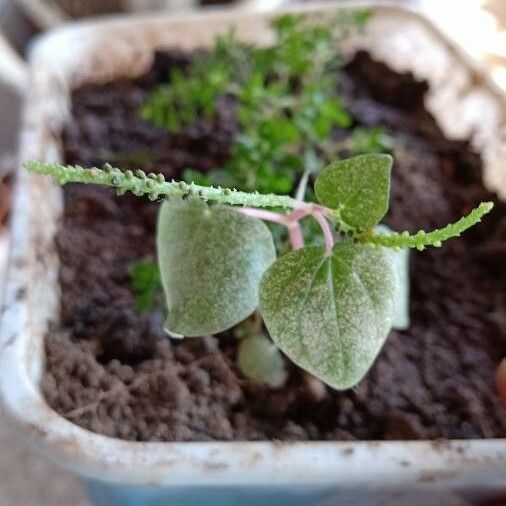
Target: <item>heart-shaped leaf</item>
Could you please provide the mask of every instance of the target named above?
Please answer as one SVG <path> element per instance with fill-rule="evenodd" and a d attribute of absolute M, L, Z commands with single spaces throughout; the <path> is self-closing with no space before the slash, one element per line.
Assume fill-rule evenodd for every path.
<path fill-rule="evenodd" d="M 339 210 L 342 220 L 352 228 L 364 230 L 370 228 L 379 223 L 388 210 L 392 156 L 383 154 L 370 154 L 356 156 L 348 159 L 335 162 L 323 169 L 318 176 L 315 182 L 315 193 L 319 202 L 326 207 Z"/>
<path fill-rule="evenodd" d="M 260 309 L 266 325 L 275 344 L 297 364 L 315 375 L 334 388 L 343 389 L 352 387 L 366 374 L 387 337 L 393 318 L 395 292 L 395 275 L 391 258 L 380 248 L 348 242 L 336 244 L 331 255 L 327 255 L 323 248 L 312 246 L 288 253 L 279 258 L 266 272 L 262 280 L 260 292 Z"/>
<path fill-rule="evenodd" d="M 194 336 L 216 333 L 227 329 L 245 319 L 257 308 L 260 278 L 275 259 L 275 250 L 271 233 L 262 221 L 247 217 L 230 208 L 219 206 L 208 207 L 203 201 L 192 199 L 185 201 L 176 199 L 164 202 L 159 214 L 157 238 L 158 261 L 169 314 L 165 326 L 168 332 L 175 335 Z"/>

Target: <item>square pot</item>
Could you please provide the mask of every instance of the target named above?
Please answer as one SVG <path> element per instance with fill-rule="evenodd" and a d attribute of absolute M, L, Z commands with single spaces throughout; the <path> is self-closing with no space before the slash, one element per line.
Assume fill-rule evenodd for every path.
<path fill-rule="evenodd" d="M 50 459 L 74 471 L 88 483 L 94 503 L 106 505 L 204 504 L 229 504 L 330 505 L 339 503 L 376 504 L 438 504 L 463 505 L 473 501 L 506 497 L 506 440 L 387 442 L 236 442 L 142 443 L 117 440 L 86 431 L 55 413 L 44 401 L 38 385 L 44 368 L 43 340 L 50 322 L 59 321 L 58 259 L 54 241 L 63 213 L 62 190 L 54 181 L 20 170 L 17 175 L 12 224 L 12 247 L 3 309 L 0 318 L 0 396 L 4 413 L 22 438 Z M 233 25 L 242 39 L 268 44 L 272 37 L 268 21 L 272 14 L 215 11 L 167 17 L 162 15 L 122 17 L 70 25 L 46 35 L 31 49 L 31 83 L 26 105 L 20 149 L 20 160 L 37 159 L 59 162 L 61 155 L 60 129 L 70 114 L 70 90 L 84 83 L 101 83 L 120 77 L 137 77 L 150 67 L 154 49 L 175 47 L 188 50 L 209 45 L 215 35 Z M 393 7 L 373 7 L 374 14 L 364 33 L 346 42 L 345 51 L 350 55 L 362 48 L 397 71 L 410 71 L 430 84 L 426 104 L 446 136 L 453 139 L 469 139 L 484 161 L 484 180 L 487 186 L 506 199 L 506 170 L 500 165 L 506 154 L 506 99 L 485 74 L 426 20 L 412 12 Z M 292 8 L 282 12 L 334 12 L 338 7 L 333 3 Z"/>

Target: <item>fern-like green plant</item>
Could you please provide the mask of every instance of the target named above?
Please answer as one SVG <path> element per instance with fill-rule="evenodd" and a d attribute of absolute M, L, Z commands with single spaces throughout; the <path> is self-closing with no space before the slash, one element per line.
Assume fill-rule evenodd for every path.
<path fill-rule="evenodd" d="M 204 176 L 192 171 L 185 172 L 185 179 L 210 186 L 223 184 L 243 190 L 270 193 L 291 193 L 304 170 L 310 166 L 313 173 L 324 167 L 342 151 L 353 154 L 386 152 L 389 146 L 387 137 L 378 129 L 356 128 L 339 94 L 339 75 L 337 71 L 342 64 L 341 43 L 349 34 L 362 29 L 371 15 L 367 10 L 345 11 L 329 19 L 311 19 L 299 16 L 287 15 L 274 20 L 273 24 L 276 40 L 272 46 L 262 47 L 241 42 L 233 32 L 217 37 L 213 48 L 208 52 L 196 55 L 186 71 L 175 69 L 170 72 L 169 82 L 154 89 L 140 110 L 142 118 L 170 132 L 180 131 L 200 117 L 209 117 L 215 115 L 220 96 L 234 100 L 240 132 L 235 139 L 230 158 L 223 167 Z M 350 130 L 344 141 L 334 135 L 337 130 Z"/>

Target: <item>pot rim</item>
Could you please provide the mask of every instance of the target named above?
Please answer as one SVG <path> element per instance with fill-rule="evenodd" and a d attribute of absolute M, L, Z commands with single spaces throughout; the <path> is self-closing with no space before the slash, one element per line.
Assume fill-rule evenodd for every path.
<path fill-rule="evenodd" d="M 53 460 L 87 477 L 120 483 L 198 485 L 211 484 L 285 485 L 302 484 L 317 486 L 379 482 L 387 486 L 389 482 L 442 480 L 446 483 L 484 484 L 486 479 L 503 480 L 506 457 L 506 439 L 438 442 L 431 441 L 291 442 L 210 442 L 164 443 L 130 442 L 95 434 L 69 422 L 46 404 L 37 385 L 43 368 L 42 339 L 49 323 L 58 313 L 57 259 L 53 241 L 62 213 L 61 190 L 53 181 L 19 170 L 17 176 L 12 217 L 12 242 L 4 302 L 0 318 L 0 399 L 5 416 L 27 442 Z M 68 113 L 68 91 L 86 77 L 101 81 L 111 77 L 98 52 L 98 45 L 108 41 L 117 57 L 117 66 L 125 65 L 135 48 L 139 48 L 139 57 L 146 69 L 150 62 L 147 55 L 162 41 L 155 37 L 168 29 L 176 32 L 189 26 L 213 26 L 204 36 L 231 23 L 246 23 L 245 12 L 213 10 L 176 16 L 159 15 L 115 16 L 105 20 L 78 22 L 56 30 L 42 37 L 31 50 L 31 91 L 26 104 L 20 147 L 20 159 L 59 160 L 58 128 Z M 497 118 L 473 139 L 484 150 L 484 136 L 495 135 L 498 140 L 506 122 L 504 96 L 487 75 L 439 32 L 428 20 L 400 7 L 376 6 L 373 10 L 379 18 L 400 17 L 426 31 L 475 82 L 480 95 L 486 92 L 489 100 L 495 103 Z M 332 11 L 339 8 L 337 3 L 327 3 L 284 9 L 278 12 L 299 12 Z M 488 182 L 506 193 L 506 173 L 496 174 L 494 154 L 484 161 L 495 168 Z M 272 15 L 248 13 L 247 24 L 253 25 Z M 243 35 L 268 40 L 268 32 L 256 32 Z M 369 7 L 371 2 L 352 2 L 345 7 Z M 503 137 L 494 153 L 503 153 L 506 148 Z M 399 61 L 388 61 L 395 69 Z M 463 132 L 457 131 L 449 134 L 458 137 Z M 446 129 L 445 118 L 438 118 Z M 125 53 L 122 45 L 130 43 Z"/>

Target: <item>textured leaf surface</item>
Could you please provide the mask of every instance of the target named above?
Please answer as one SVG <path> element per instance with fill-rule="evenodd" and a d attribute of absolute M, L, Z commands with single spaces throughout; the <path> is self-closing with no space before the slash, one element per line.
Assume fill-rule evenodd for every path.
<path fill-rule="evenodd" d="M 323 248 L 312 246 L 288 253 L 278 259 L 266 272 L 261 282 L 260 303 L 261 312 L 269 332 L 275 344 L 297 364 L 315 375 L 334 388 L 343 389 L 352 387 L 365 375 L 383 344 L 391 327 L 394 307 L 395 287 L 396 280 L 391 258 L 380 248 L 346 242 L 337 244 L 330 257 L 326 255 Z"/>
<path fill-rule="evenodd" d="M 287 374 L 285 368 L 284 361 L 278 348 L 263 334 L 256 334 L 241 339 L 238 349 L 238 365 L 245 376 L 255 381 L 265 383 L 275 388 L 280 386 L 285 382 Z"/>
<path fill-rule="evenodd" d="M 357 229 L 368 229 L 379 223 L 386 213 L 388 208 L 392 159 L 391 155 L 377 154 L 370 154 L 356 156 L 348 159 L 335 162 L 323 169 L 318 176 L 315 183 L 315 191 L 318 201 L 329 208 L 339 210 L 341 217 L 346 224 Z"/>
<path fill-rule="evenodd" d="M 220 206 L 208 207 L 203 201 L 174 199 L 163 203 L 159 214 L 157 244 L 159 267 L 169 313 L 165 328 L 169 333 L 187 336 L 196 336 L 215 333 L 228 329 L 248 316 L 257 308 L 260 278 L 275 259 L 275 251 L 271 233 L 262 221 L 244 216 L 230 208 Z"/>

